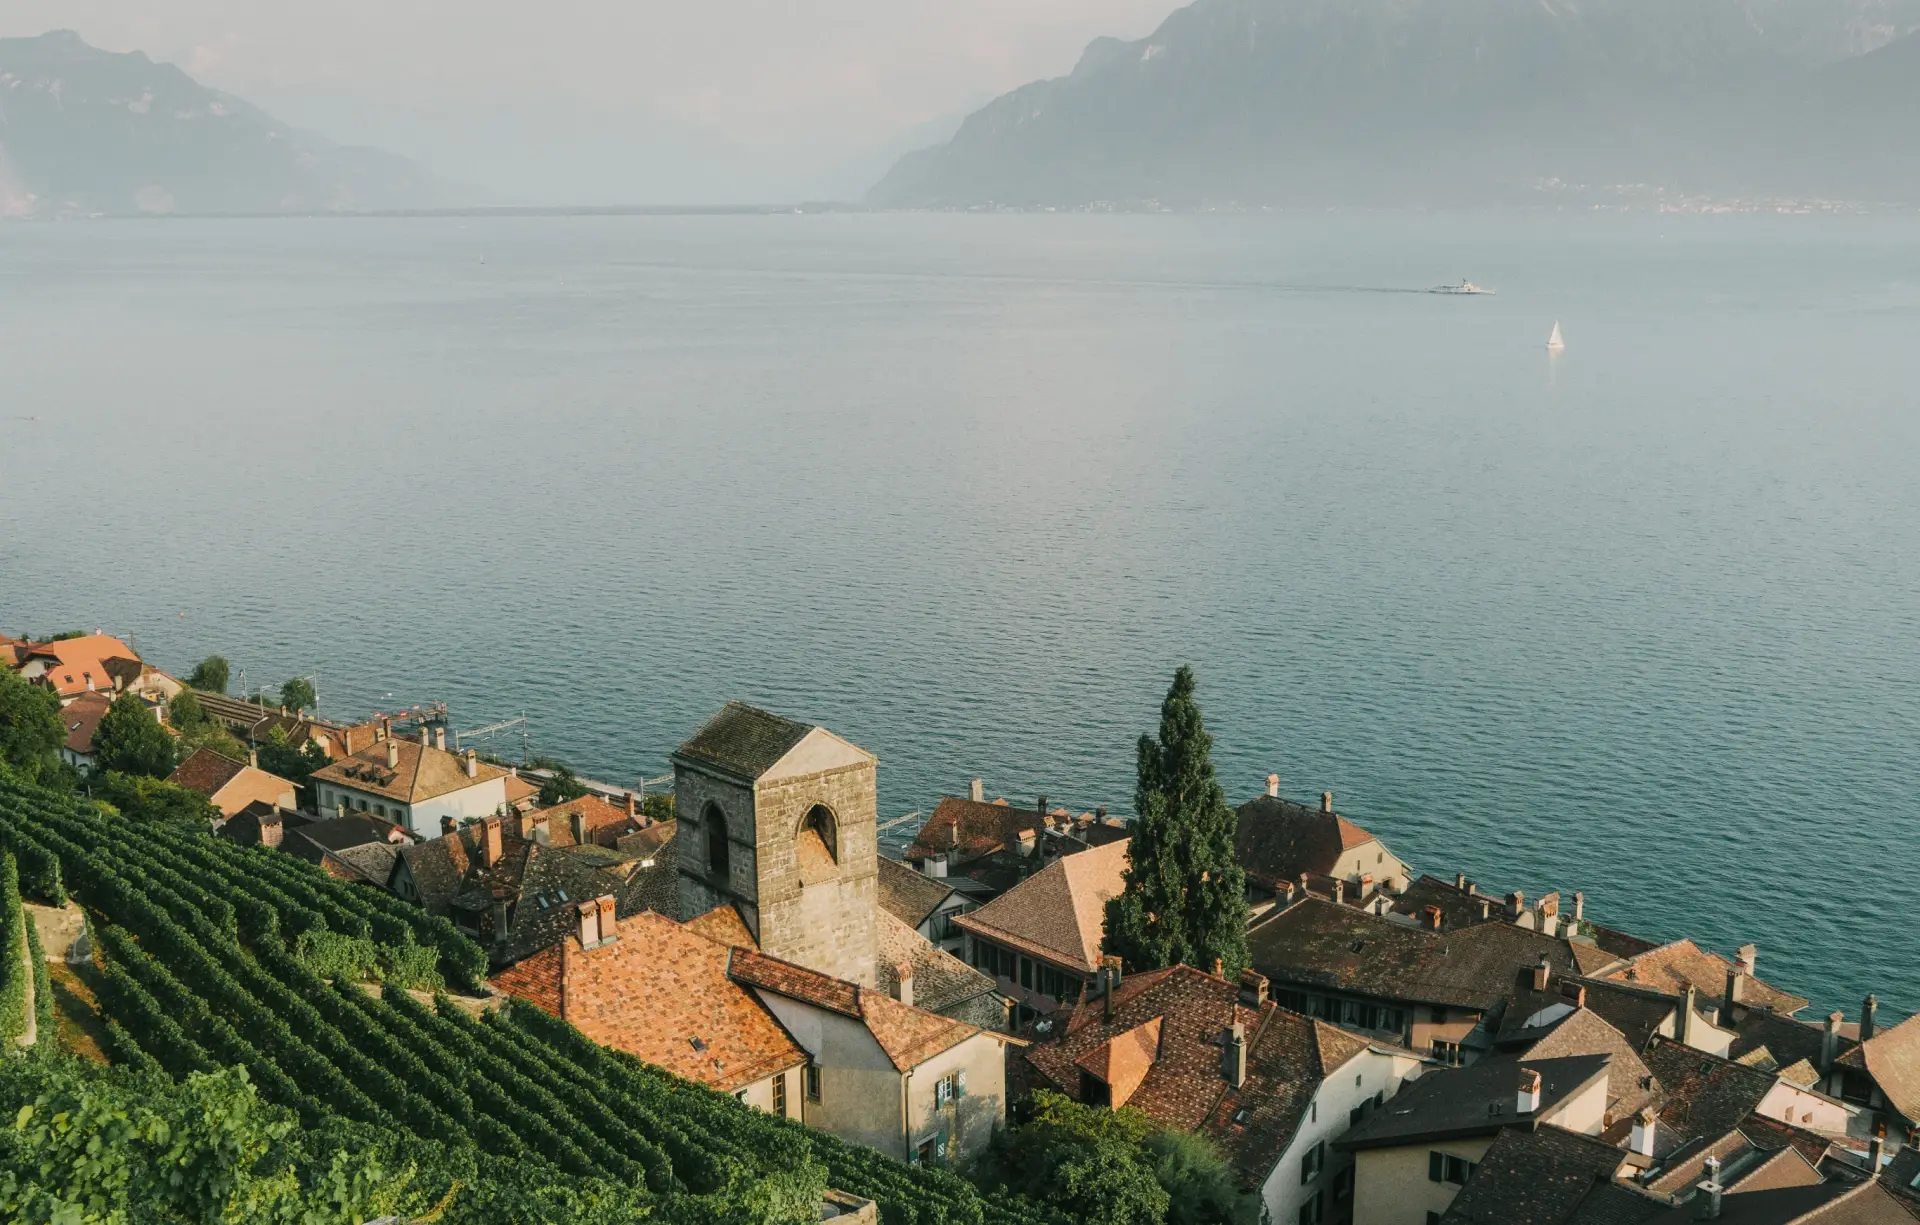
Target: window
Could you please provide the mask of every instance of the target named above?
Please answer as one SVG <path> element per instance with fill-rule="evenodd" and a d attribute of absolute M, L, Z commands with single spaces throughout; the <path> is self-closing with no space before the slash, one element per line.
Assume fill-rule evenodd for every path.
<path fill-rule="evenodd" d="M 1324 1166 L 1325 1154 L 1325 1142 L 1317 1143 L 1302 1156 L 1301 1163 L 1301 1185 L 1309 1184 L 1320 1175 Z"/>
<path fill-rule="evenodd" d="M 803 833 L 809 831 L 818 837 L 830 858 L 837 863 L 839 850 L 837 839 L 837 823 L 832 813 L 826 806 L 816 804 L 808 812 L 804 820 L 802 828 Z"/>
<path fill-rule="evenodd" d="M 1477 1164 L 1462 1157 L 1430 1150 L 1428 1178 L 1430 1182 L 1463 1185 L 1470 1179 L 1477 1168 Z"/>
<path fill-rule="evenodd" d="M 773 1080 L 773 1113 L 781 1117 L 787 1117 L 787 1088 L 786 1075 L 783 1071 Z"/>
<path fill-rule="evenodd" d="M 1352 1196 L 1355 1185 L 1355 1167 L 1349 1164 L 1340 1171 L 1333 1185 L 1333 1192 L 1335 1200 L 1345 1200 Z"/>
<path fill-rule="evenodd" d="M 730 850 L 727 826 L 724 814 L 716 804 L 709 803 L 703 811 L 702 817 L 706 830 L 708 868 L 710 875 L 724 879 L 730 876 Z"/>
<path fill-rule="evenodd" d="M 1453 1066 L 1461 1066 L 1463 1062 L 1463 1053 L 1460 1044 L 1436 1039 L 1431 1043 L 1431 1052 L 1439 1062 Z"/>
<path fill-rule="evenodd" d="M 1433 1006 L 1430 1010 L 1430 1021 L 1434 1024 L 1444 1024 L 1447 1019 L 1447 1014 L 1444 1006 Z"/>
<path fill-rule="evenodd" d="M 1025 989 L 1032 989 L 1034 985 L 1033 978 L 1033 964 L 1031 960 L 1023 956 L 1019 960 L 1019 979 L 1021 986 Z"/>
<path fill-rule="evenodd" d="M 1302 1204 L 1297 1218 L 1299 1225 L 1319 1225 L 1323 1218 L 1323 1196 L 1321 1192 L 1316 1192 Z"/>
<path fill-rule="evenodd" d="M 943 1108 L 955 1102 L 964 1095 L 965 1085 L 965 1070 L 959 1070 L 942 1077 L 935 1082 L 935 1109 Z"/>
<path fill-rule="evenodd" d="M 821 1099 L 821 1084 L 820 1069 L 818 1065 L 809 1064 L 804 1071 L 804 1088 L 806 1100 L 818 1103 Z"/>
<path fill-rule="evenodd" d="M 747 1099 L 747 1089 L 743 1088 L 736 1091 L 734 1095 L 737 1101 L 745 1103 Z"/>

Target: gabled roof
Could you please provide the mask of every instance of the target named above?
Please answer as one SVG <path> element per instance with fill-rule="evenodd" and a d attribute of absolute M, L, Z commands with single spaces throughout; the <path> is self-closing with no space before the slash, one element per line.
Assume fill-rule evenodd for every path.
<path fill-rule="evenodd" d="M 1608 1074 L 1609 1113 L 1614 1117 L 1631 1116 L 1658 1094 L 1659 1087 L 1650 1070 L 1620 1032 L 1591 1010 L 1580 1007 L 1525 1051 L 1527 1059 L 1539 1059 L 1580 1055 L 1605 1055 L 1609 1057 Z"/>
<path fill-rule="evenodd" d="M 1777 1081 L 1774 1075 L 1727 1060 L 1660 1036 L 1654 1040 L 1642 1058 L 1663 1089 L 1657 1108 L 1661 1125 L 1686 1142 L 1704 1142 L 1736 1130 L 1757 1108 Z"/>
<path fill-rule="evenodd" d="M 247 768 L 247 762 L 233 760 L 205 747 L 189 755 L 168 777 L 167 781 L 210 798 Z"/>
<path fill-rule="evenodd" d="M 738 983 L 862 1022 L 897 1071 L 909 1070 L 985 1030 L 905 1004 L 878 992 L 745 948 L 733 948 L 728 969 L 729 976 Z"/>
<path fill-rule="evenodd" d="M 759 945 L 734 906 L 723 904 L 685 922 L 684 926 L 689 930 L 730 947 L 742 947 L 758 951 Z"/>
<path fill-rule="evenodd" d="M 807 774 L 846 765 L 873 762 L 873 756 L 815 725 L 800 723 L 740 702 L 730 702 L 675 752 L 675 759 L 690 765 L 712 769 L 746 782 L 755 782 L 776 772 L 776 767 L 787 766 L 781 773 Z"/>
<path fill-rule="evenodd" d="M 1475 1171 L 1442 1216 L 1443 1225 L 1562 1225 L 1596 1189 L 1608 1185 L 1625 1154 L 1595 1139 L 1549 1124 L 1534 1128 L 1513 1127 L 1502 1130 L 1480 1158 Z M 1649 1212 L 1661 1206 L 1649 1198 L 1643 1202 Z"/>
<path fill-rule="evenodd" d="M 1423 874 L 1409 883 L 1409 888 L 1394 898 L 1391 911 L 1422 919 L 1429 907 L 1437 907 L 1441 913 L 1441 930 L 1450 930 L 1490 921 L 1504 922 L 1509 919 L 1505 901 L 1491 893 L 1478 891 L 1477 885 L 1471 890 L 1430 875 Z"/>
<path fill-rule="evenodd" d="M 1760 1008 L 1746 1011 L 1733 1027 L 1735 1038 L 1727 1054 L 1736 1061 L 1763 1048 L 1772 1058 L 1776 1067 L 1785 1068 L 1802 1061 L 1818 1064 L 1821 1058 L 1825 1037 L 1822 1027 Z"/>
<path fill-rule="evenodd" d="M 1912 1225 L 1919 1217 L 1876 1180 L 1850 1184 L 1834 1180 L 1821 1184 L 1729 1193 L 1723 1196 L 1718 1225 Z M 1698 1220 L 1698 1205 L 1688 1202 L 1648 1218 L 1642 1225 L 1678 1225 Z"/>
<path fill-rule="evenodd" d="M 956 890 L 948 881 L 929 878 L 909 866 L 881 855 L 878 859 L 877 901 L 884 910 L 911 928 L 916 928 L 936 912 Z"/>
<path fill-rule="evenodd" d="M 391 876 L 393 866 L 398 860 L 399 845 L 388 842 L 370 842 L 326 853 L 359 879 L 378 887 L 385 888 Z"/>
<path fill-rule="evenodd" d="M 1854 1050 L 1847 1052 L 1839 1061 L 1846 1066 L 1864 1068 L 1895 1110 L 1911 1122 L 1920 1123 L 1920 1013 L 1895 1026 L 1878 1032 Z"/>
<path fill-rule="evenodd" d="M 1302 874 L 1331 875 L 1344 853 L 1377 841 L 1375 836 L 1341 816 L 1276 797 L 1262 795 L 1240 806 L 1235 841 L 1236 855 L 1249 881 L 1271 891 L 1284 881 L 1297 881 Z"/>
<path fill-rule="evenodd" d="M 1088 974 L 1098 967 L 1103 938 L 1106 901 L 1123 891 L 1129 840 L 1124 840 L 1062 857 L 976 911 L 956 916 L 953 922 L 965 930 Z"/>
<path fill-rule="evenodd" d="M 516 819 L 521 829 L 533 828 L 529 823 L 544 818 L 548 827 L 548 844 L 554 846 L 574 846 L 573 819 L 576 814 L 582 818 L 587 843 L 610 848 L 616 847 L 621 836 L 648 828 L 644 818 L 629 815 L 624 806 L 616 806 L 597 796 L 589 794 L 578 799 L 546 808 L 533 810 Z"/>
<path fill-rule="evenodd" d="M 95 692 L 81 694 L 66 705 L 59 713 L 66 732 L 65 747 L 68 751 L 90 757 L 95 751 L 94 738 L 100 722 L 111 706 L 111 699 L 107 694 Z"/>
<path fill-rule="evenodd" d="M 128 645 L 111 635 L 94 634 L 28 646 L 21 662 L 41 659 L 48 665 L 44 680 L 62 697 L 71 697 L 92 690 L 112 690 L 138 678 L 140 669 L 139 658 Z"/>
<path fill-rule="evenodd" d="M 1039 830 L 1048 814 L 1031 807 L 1015 806 L 1002 799 L 990 802 L 947 796 L 940 799 L 932 815 L 924 822 L 906 853 L 908 859 L 924 860 L 938 854 L 946 854 L 955 867 L 1016 844 L 1021 830 Z"/>
<path fill-rule="evenodd" d="M 312 772 L 313 780 L 414 805 L 506 777 L 507 771 L 489 763 L 476 761 L 474 776 L 469 776 L 459 755 L 411 740 L 391 737 Z M 388 765 L 388 747 L 395 749 L 396 764 Z"/>
<path fill-rule="evenodd" d="M 1512 1125 L 1532 1125 L 1586 1087 L 1605 1077 L 1609 1055 L 1599 1054 L 1540 1059 L 1487 1058 L 1463 1068 L 1431 1071 L 1412 1082 L 1378 1111 L 1349 1130 L 1338 1142 L 1340 1147 L 1354 1149 L 1392 1147 L 1443 1138 L 1486 1135 Z M 1519 1085 L 1526 1070 L 1539 1073 L 1541 1084 L 1539 1107 L 1523 1114 L 1516 1110 Z"/>
<path fill-rule="evenodd" d="M 525 850 L 508 939 L 504 947 L 494 952 L 495 961 L 502 964 L 520 960 L 567 937 L 577 927 L 576 905 L 602 895 L 616 892 L 617 882 L 605 873 L 582 863 L 563 848 L 529 844 Z"/>
<path fill-rule="evenodd" d="M 896 996 L 897 966 L 903 962 L 912 968 L 913 1005 L 926 1011 L 951 1015 L 965 1003 L 996 991 L 995 980 L 932 944 L 916 930 L 884 910 L 876 912 L 875 931 L 877 955 L 876 988 L 891 996 Z"/>
<path fill-rule="evenodd" d="M 1487 1011 L 1497 1008 L 1531 982 L 1531 973 L 1544 955 L 1556 977 L 1572 971 L 1574 963 L 1567 941 L 1504 923 L 1486 923 L 1452 931 L 1432 931 L 1311 897 L 1274 912 L 1249 930 L 1248 943 L 1253 968 L 1277 982 L 1353 992 L 1381 999 L 1446 1005 Z"/>
<path fill-rule="evenodd" d="M 1689 939 L 1682 939 L 1630 957 L 1626 965 L 1605 974 L 1608 980 L 1653 988 L 1669 995 L 1679 996 L 1690 983 L 1702 998 L 1713 999 L 1723 996 L 1728 972 L 1734 969 L 1734 963 L 1716 953 L 1702 949 Z M 1739 1002 L 1749 1007 L 1770 1009 L 1780 1014 L 1790 1014 L 1806 1007 L 1808 1001 L 1749 976 L 1745 981 Z"/>
<path fill-rule="evenodd" d="M 1680 1002 L 1653 989 L 1589 978 L 1584 980 L 1587 1005 L 1623 1035 L 1635 1051 L 1644 1051 L 1653 1038 L 1676 1012 Z"/>

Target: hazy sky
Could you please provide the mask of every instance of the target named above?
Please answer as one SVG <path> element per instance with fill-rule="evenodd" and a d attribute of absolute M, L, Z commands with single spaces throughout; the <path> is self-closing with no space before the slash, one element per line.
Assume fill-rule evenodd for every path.
<path fill-rule="evenodd" d="M 1180 0 L 629 0 L 326 0 L 164 0 L 9 0 L 0 6 L 0 37 L 66 27 L 108 50 L 138 49 L 335 139 L 384 145 L 507 198 L 545 201 L 788 198 L 853 190 L 904 134 L 1034 78 L 1064 74 L 1090 39 L 1103 34 L 1132 38 L 1147 34 Z"/>

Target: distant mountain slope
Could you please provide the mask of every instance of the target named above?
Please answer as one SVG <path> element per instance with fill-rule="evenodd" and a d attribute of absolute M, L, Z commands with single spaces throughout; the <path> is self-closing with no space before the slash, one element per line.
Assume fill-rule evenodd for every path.
<path fill-rule="evenodd" d="M 92 47 L 68 30 L 33 38 L 0 40 L 0 216 L 70 213 L 262 213 L 417 206 L 435 202 L 438 187 L 412 162 L 377 150 L 336 146 L 319 137 L 287 127 L 242 100 L 200 85 L 175 66 L 154 63 L 139 52 L 115 54 Z"/>
<path fill-rule="evenodd" d="M 904 157 L 871 194 L 884 205 L 1059 204 L 1155 199 L 1176 203 L 1443 203 L 1515 198 L 1574 185 L 1650 184 L 1704 191 L 1805 190 L 1810 176 L 1849 190 L 1872 183 L 1871 152 L 1841 126 L 1842 149 L 1827 148 L 1814 167 L 1782 163 L 1773 137 L 1832 132 L 1847 112 L 1851 75 L 1899 53 L 1920 23 L 1920 0 L 1197 0 L 1138 42 L 1097 39 L 1068 77 L 1026 85 L 973 114 L 950 143 Z M 1875 72 L 1889 94 L 1901 89 L 1901 60 Z"/>

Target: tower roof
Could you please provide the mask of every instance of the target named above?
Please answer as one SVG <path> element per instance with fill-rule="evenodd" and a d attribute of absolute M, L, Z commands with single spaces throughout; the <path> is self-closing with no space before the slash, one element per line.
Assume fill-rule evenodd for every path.
<path fill-rule="evenodd" d="M 766 773 L 814 729 L 813 725 L 800 723 L 743 703 L 731 701 L 678 749 L 676 756 L 698 765 L 705 765 L 748 780 L 756 780 Z"/>

